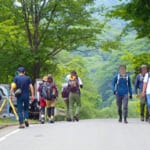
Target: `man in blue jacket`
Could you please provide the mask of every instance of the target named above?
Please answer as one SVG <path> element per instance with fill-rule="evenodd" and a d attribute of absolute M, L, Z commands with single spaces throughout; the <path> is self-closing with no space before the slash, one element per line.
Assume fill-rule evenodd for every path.
<path fill-rule="evenodd" d="M 136 98 L 138 98 L 139 96 L 140 95 L 140 110 L 141 114 L 140 112 L 141 117 L 141 121 L 144 121 L 144 114 L 146 102 L 146 98 L 145 97 L 143 98 L 142 96 L 143 86 L 145 74 L 148 72 L 147 66 L 146 65 L 142 65 L 140 69 L 140 71 L 141 73 L 137 75 L 135 83 L 135 90 Z M 146 121 L 148 121 L 148 108 L 147 110 L 146 117 Z M 139 90 L 139 95 L 138 94 L 138 88 Z"/>
<path fill-rule="evenodd" d="M 124 123 L 128 124 L 127 120 L 128 112 L 128 93 L 130 93 L 130 94 L 129 98 L 132 99 L 132 93 L 131 80 L 129 76 L 126 72 L 126 66 L 124 65 L 120 65 L 119 69 L 120 71 L 121 72 L 117 75 L 115 77 L 113 81 L 112 87 L 113 91 L 116 96 L 118 109 L 119 118 L 119 122 L 122 122 L 122 104 L 123 102 L 124 110 Z"/>

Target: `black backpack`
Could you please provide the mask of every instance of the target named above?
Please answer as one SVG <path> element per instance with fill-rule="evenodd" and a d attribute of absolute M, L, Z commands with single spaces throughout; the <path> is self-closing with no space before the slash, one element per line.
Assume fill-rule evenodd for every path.
<path fill-rule="evenodd" d="M 44 82 L 40 84 L 40 96 L 43 98 L 47 99 L 47 87 L 46 82 Z"/>

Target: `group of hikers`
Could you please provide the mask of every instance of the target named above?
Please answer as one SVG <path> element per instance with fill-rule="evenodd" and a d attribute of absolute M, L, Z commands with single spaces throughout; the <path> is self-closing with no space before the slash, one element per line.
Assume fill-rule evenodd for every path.
<path fill-rule="evenodd" d="M 28 117 L 29 119 L 29 92 L 30 94 L 29 88 L 31 91 L 31 101 L 34 102 L 34 90 L 31 79 L 25 75 L 25 71 L 24 67 L 18 67 L 18 76 L 14 77 L 13 84 L 11 87 L 10 94 L 10 99 L 12 99 L 12 93 L 14 92 L 17 99 L 17 106 L 18 114 L 19 118 L 20 128 L 29 127 Z M 62 98 L 63 98 L 67 108 L 67 121 L 79 121 L 79 113 L 81 105 L 81 93 L 80 88 L 84 88 L 82 82 L 80 78 L 74 70 L 68 76 L 67 74 L 65 81 L 66 83 L 62 85 L 63 89 L 62 90 Z M 112 88 L 114 95 L 116 95 L 118 111 L 119 118 L 119 122 L 122 123 L 122 103 L 124 108 L 124 123 L 126 124 L 128 123 L 127 119 L 128 115 L 128 100 L 132 98 L 132 85 L 131 80 L 129 75 L 126 71 L 126 65 L 120 65 L 119 69 L 119 73 L 115 77 L 112 84 Z M 37 90 L 40 95 L 41 117 L 41 122 L 44 123 L 45 121 L 45 112 L 47 107 L 47 117 L 49 123 L 54 123 L 55 108 L 58 97 L 58 89 L 55 82 L 53 80 L 53 75 L 49 74 L 43 77 L 42 84 L 41 82 Z M 145 64 L 140 67 L 140 74 L 136 76 L 135 86 L 135 90 L 136 98 L 140 97 L 140 101 L 141 121 L 148 121 L 150 124 L 150 73 L 148 73 L 148 68 Z M 146 116 L 144 116 L 145 110 L 147 104 L 146 111 Z M 74 111 L 74 107 L 76 103 L 75 113 Z M 139 88 L 139 94 L 137 93 Z"/>
<path fill-rule="evenodd" d="M 18 76 L 15 77 L 12 84 L 10 92 L 10 99 L 12 99 L 12 93 L 14 92 L 17 99 L 17 108 L 19 119 L 19 128 L 22 128 L 29 127 L 29 121 L 28 123 L 29 115 L 29 92 L 30 94 L 29 88 L 31 91 L 31 100 L 33 103 L 34 99 L 34 90 L 31 79 L 27 76 L 25 74 L 25 68 L 23 67 L 19 67 L 18 70 Z M 79 121 L 79 113 L 81 105 L 81 101 L 80 96 L 81 95 L 80 88 L 84 88 L 81 80 L 78 76 L 76 71 L 72 71 L 66 78 L 66 83 L 63 85 L 62 96 L 67 107 L 67 121 Z M 45 113 L 47 107 L 47 118 L 49 123 L 54 123 L 55 108 L 58 97 L 58 89 L 56 84 L 53 80 L 53 76 L 51 74 L 47 74 L 49 75 L 43 77 L 42 84 L 41 82 L 37 90 L 39 92 L 40 96 L 41 116 L 41 122 L 44 123 L 45 121 Z M 76 109 L 75 107 L 74 109 L 75 105 L 76 103 Z M 75 113 L 74 111 L 75 108 Z"/>
<path fill-rule="evenodd" d="M 118 111 L 119 119 L 120 124 L 122 121 L 122 104 L 123 102 L 124 112 L 124 123 L 126 124 L 128 123 L 127 119 L 128 115 L 128 99 L 132 99 L 132 87 L 131 80 L 129 75 L 126 71 L 126 65 L 120 65 L 119 69 L 120 73 L 117 75 L 115 77 L 112 84 L 112 89 L 115 95 L 116 95 Z M 135 90 L 136 98 L 139 98 L 140 96 L 140 111 L 141 121 L 148 121 L 150 124 L 150 72 L 149 74 L 147 65 L 142 65 L 140 68 L 140 74 L 137 75 L 135 83 Z M 138 92 L 138 88 L 139 90 L 139 95 Z M 146 116 L 145 113 L 145 111 L 146 112 Z M 146 111 L 145 110 L 146 108 Z"/>

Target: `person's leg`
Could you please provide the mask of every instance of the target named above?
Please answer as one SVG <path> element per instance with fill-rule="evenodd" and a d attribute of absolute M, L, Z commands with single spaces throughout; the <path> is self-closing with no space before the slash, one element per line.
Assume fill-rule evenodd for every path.
<path fill-rule="evenodd" d="M 70 92 L 69 97 L 69 111 L 71 118 L 72 121 L 74 117 L 73 109 L 74 111 L 74 93 Z"/>
<path fill-rule="evenodd" d="M 76 108 L 75 115 L 79 115 L 80 108 L 81 106 L 81 102 L 80 95 L 78 94 L 76 94 L 75 97 L 77 105 Z"/>
<path fill-rule="evenodd" d="M 123 96 L 123 100 L 124 110 L 124 122 L 127 123 L 128 111 L 128 95 L 124 95 L 126 96 Z"/>
<path fill-rule="evenodd" d="M 23 100 L 24 104 L 24 119 L 28 119 L 29 117 L 29 97 L 25 97 Z"/>
<path fill-rule="evenodd" d="M 117 100 L 118 113 L 119 117 L 119 122 L 122 122 L 122 96 L 116 96 Z"/>
<path fill-rule="evenodd" d="M 147 100 L 147 104 L 149 116 L 149 124 L 150 122 L 150 94 L 147 94 L 146 96 Z"/>
<path fill-rule="evenodd" d="M 141 115 L 140 113 L 141 117 L 141 121 L 144 121 L 144 117 L 145 107 L 145 98 L 142 97 L 142 93 L 140 93 L 140 107 Z"/>
<path fill-rule="evenodd" d="M 55 113 L 55 109 L 56 103 L 57 100 L 55 99 L 56 100 L 52 100 L 51 103 L 51 117 L 54 117 Z"/>
<path fill-rule="evenodd" d="M 17 107 L 19 119 L 20 126 L 21 125 L 23 124 L 23 111 L 22 113 L 23 109 L 23 102 L 21 97 L 20 97 L 18 98 L 17 99 Z"/>
<path fill-rule="evenodd" d="M 55 111 L 56 101 L 58 100 L 54 99 L 56 100 L 51 100 L 50 103 L 51 112 L 50 121 L 52 123 L 54 123 L 54 119 Z"/>
<path fill-rule="evenodd" d="M 45 115 L 45 107 L 41 107 L 41 115 Z"/>
<path fill-rule="evenodd" d="M 67 121 L 71 121 L 71 119 L 69 111 L 69 98 L 63 101 L 65 102 L 67 109 L 67 115 L 66 113 L 67 117 Z"/>
<path fill-rule="evenodd" d="M 146 112 L 146 121 L 148 121 L 149 117 L 148 107 L 147 104 L 147 98 L 145 98 L 145 102 Z"/>
<path fill-rule="evenodd" d="M 49 120 L 51 115 L 51 110 L 50 101 L 47 100 L 46 102 L 47 108 L 47 113 Z"/>

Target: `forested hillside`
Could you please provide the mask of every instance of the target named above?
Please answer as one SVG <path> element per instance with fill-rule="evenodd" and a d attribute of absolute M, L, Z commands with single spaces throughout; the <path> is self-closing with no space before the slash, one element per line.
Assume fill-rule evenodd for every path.
<path fill-rule="evenodd" d="M 145 35 L 149 31 L 147 27 L 147 32 L 142 30 L 144 34 L 140 34 L 140 30 L 137 24 L 131 22 L 129 13 L 124 6 L 129 2 L 125 0 L 85 0 L 77 1 L 69 0 L 65 1 L 59 0 L 60 1 L 55 0 L 51 2 L 37 0 L 39 3 L 34 0 L 32 4 L 30 1 L 24 1 L 18 0 L 17 4 L 15 0 L 0 0 L 1 7 L 0 10 L 0 72 L 0 83 L 11 83 L 15 74 L 17 67 L 21 65 L 26 68 L 26 74 L 30 76 L 34 84 L 35 78 L 41 78 L 50 73 L 52 74 L 59 88 L 59 99 L 57 105 L 57 107 L 65 108 L 66 107 L 61 96 L 61 86 L 65 81 L 65 76 L 75 69 L 83 81 L 83 86 L 81 100 L 82 98 L 81 118 L 104 118 L 117 117 L 117 111 L 115 97 L 112 91 L 112 81 L 114 77 L 118 72 L 118 68 L 120 64 L 127 64 L 127 70 L 131 76 L 133 85 L 134 85 L 135 76 L 139 73 L 139 68 L 141 64 L 145 64 L 150 65 L 149 60 L 150 56 L 149 51 L 150 46 L 149 37 Z M 129 104 L 129 117 L 139 117 L 139 104 L 137 99 L 134 98 Z M 23 8 L 21 8 L 21 1 L 23 4 Z M 124 13 L 128 13 L 126 18 Z M 133 91 L 134 93 L 134 86 L 132 86 Z M 143 13 L 147 18 L 146 13 Z M 121 13 L 120 10 L 124 10 Z"/>

